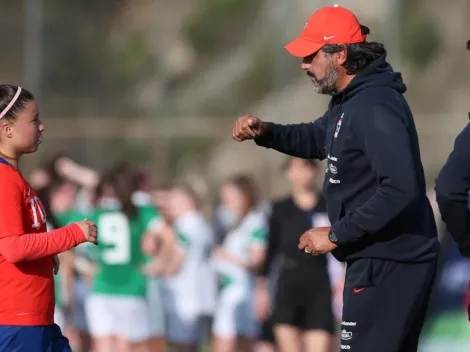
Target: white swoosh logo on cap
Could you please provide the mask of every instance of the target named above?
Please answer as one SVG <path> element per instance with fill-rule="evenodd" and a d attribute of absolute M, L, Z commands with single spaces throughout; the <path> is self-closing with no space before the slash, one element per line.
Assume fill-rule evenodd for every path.
<path fill-rule="evenodd" d="M 335 38 L 335 36 L 328 36 L 330 37 L 324 36 L 324 40 L 329 40 Z"/>

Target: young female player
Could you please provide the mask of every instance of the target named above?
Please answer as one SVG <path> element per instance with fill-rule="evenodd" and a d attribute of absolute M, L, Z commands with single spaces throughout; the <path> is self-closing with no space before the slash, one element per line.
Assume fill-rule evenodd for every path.
<path fill-rule="evenodd" d="M 54 281 L 53 277 L 54 263 L 53 256 L 86 241 L 96 243 L 97 230 L 94 224 L 86 220 L 58 229 L 47 232 L 45 211 L 34 191 L 18 170 L 18 162 L 22 155 L 35 152 L 38 148 L 44 127 L 39 118 L 38 107 L 31 93 L 19 87 L 8 85 L 0 85 L 0 183 L 2 190 L 0 194 L 0 273 L 0 331 L 0 351 L 71 351 L 68 341 L 54 322 Z"/>
<path fill-rule="evenodd" d="M 143 274 L 143 269 L 148 260 L 141 247 L 143 237 L 151 228 L 157 212 L 152 208 L 146 208 L 136 207 L 132 201 L 132 184 L 129 179 L 129 172 L 111 172 L 98 189 L 98 203 L 94 212 L 89 218 L 95 220 L 100 232 L 100 243 L 96 248 L 96 255 L 97 271 L 93 279 L 92 290 L 86 301 L 86 312 L 89 328 L 94 341 L 94 352 L 116 351 L 115 352 L 140 351 L 144 352 L 149 350 L 149 341 L 152 336 L 152 329 L 146 297 L 147 291 L 147 277 Z"/>
<path fill-rule="evenodd" d="M 164 296 L 168 339 L 176 351 L 183 352 L 191 352 L 198 351 L 203 339 L 203 327 L 204 321 L 203 316 L 207 314 L 208 310 L 212 310 L 215 293 L 211 288 L 215 283 L 211 281 L 208 260 L 212 245 L 212 231 L 200 208 L 200 203 L 196 194 L 191 188 L 185 185 L 179 185 L 172 188 L 169 194 L 168 203 L 168 212 L 172 220 L 171 224 L 177 235 L 181 257 L 179 269 L 175 274 L 164 279 Z"/>
<path fill-rule="evenodd" d="M 259 269 L 264 259 L 267 228 L 265 214 L 258 210 L 258 201 L 256 191 L 251 178 L 242 176 L 233 178 L 226 183 L 221 199 L 224 206 L 236 215 L 237 223 L 226 236 L 221 246 L 215 249 L 214 258 L 216 269 L 220 276 L 221 288 L 216 306 L 213 329 L 214 339 L 213 352 L 251 351 L 259 333 L 259 326 L 254 315 L 255 272 Z M 236 348 L 239 341 L 241 348 Z"/>

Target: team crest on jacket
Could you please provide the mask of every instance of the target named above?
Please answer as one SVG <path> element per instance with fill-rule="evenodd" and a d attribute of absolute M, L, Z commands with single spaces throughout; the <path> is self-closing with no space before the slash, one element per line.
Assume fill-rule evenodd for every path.
<path fill-rule="evenodd" d="M 344 114 L 343 112 L 339 119 L 337 123 L 334 135 L 335 140 L 337 138 L 340 131 L 344 115 Z"/>

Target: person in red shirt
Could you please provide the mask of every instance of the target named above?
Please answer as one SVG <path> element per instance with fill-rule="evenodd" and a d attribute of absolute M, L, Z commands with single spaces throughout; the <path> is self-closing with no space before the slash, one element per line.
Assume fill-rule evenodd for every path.
<path fill-rule="evenodd" d="M 32 94 L 23 88 L 10 85 L 0 85 L 0 273 L 0 351 L 59 352 L 71 351 L 68 341 L 62 334 L 60 327 L 54 324 L 54 288 L 53 271 L 57 272 L 58 266 L 57 254 L 66 251 L 83 242 L 97 243 L 97 229 L 95 224 L 86 220 L 55 230 L 47 232 L 45 211 L 35 192 L 18 170 L 18 163 L 21 155 L 36 152 L 40 143 L 44 126 L 39 117 L 38 107 Z"/>

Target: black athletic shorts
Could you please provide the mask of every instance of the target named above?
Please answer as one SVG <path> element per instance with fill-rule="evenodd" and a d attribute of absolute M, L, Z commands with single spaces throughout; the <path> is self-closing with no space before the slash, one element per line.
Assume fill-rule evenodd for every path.
<path fill-rule="evenodd" d="M 275 344 L 275 339 L 273 329 L 272 318 L 268 318 L 268 319 L 262 322 L 261 327 L 259 339 L 260 341 L 272 344 Z"/>
<path fill-rule="evenodd" d="M 295 327 L 304 331 L 315 330 L 321 330 L 334 333 L 334 318 L 332 306 L 332 291 L 328 274 L 326 271 L 317 275 L 312 275 L 310 280 L 301 280 L 280 275 L 277 286 L 273 309 L 273 325 L 283 324 Z"/>
<path fill-rule="evenodd" d="M 343 316 L 341 326 L 341 351 L 417 352 L 418 341 L 424 322 L 437 270 L 437 260 L 419 263 L 401 263 L 376 259 L 359 259 L 348 264 L 347 267 L 344 297 Z"/>

